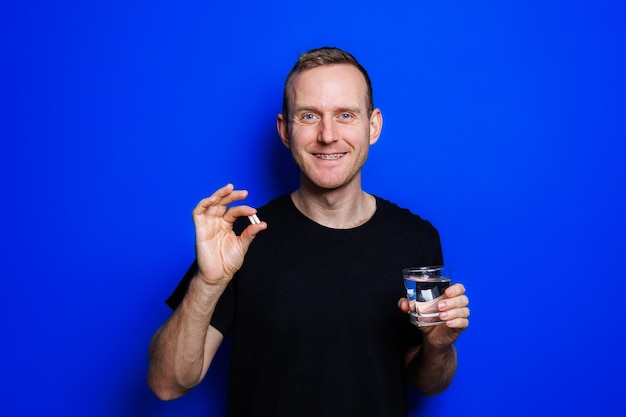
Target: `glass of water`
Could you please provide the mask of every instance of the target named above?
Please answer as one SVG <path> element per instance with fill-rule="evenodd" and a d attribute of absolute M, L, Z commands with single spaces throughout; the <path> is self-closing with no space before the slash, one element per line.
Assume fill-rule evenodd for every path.
<path fill-rule="evenodd" d="M 437 304 L 442 297 L 445 290 L 451 285 L 451 280 L 449 269 L 442 266 L 429 266 L 425 267 L 406 268 L 402 270 L 409 303 L 410 322 L 420 327 L 425 326 L 431 326 L 445 323 L 440 319 Z"/>

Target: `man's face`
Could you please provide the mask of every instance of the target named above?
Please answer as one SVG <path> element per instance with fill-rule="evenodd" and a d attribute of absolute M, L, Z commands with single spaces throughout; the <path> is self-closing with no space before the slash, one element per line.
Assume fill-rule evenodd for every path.
<path fill-rule="evenodd" d="M 303 175 L 303 180 L 322 189 L 330 190 L 352 185 L 360 187 L 360 171 L 368 155 L 369 146 L 377 141 L 382 125 L 382 115 L 377 108 L 369 117 L 366 98 L 367 87 L 364 77 L 356 67 L 346 64 L 322 66 L 306 70 L 294 77 L 288 90 L 289 116 L 289 123 L 280 115 L 278 121 L 279 133 L 284 143 L 290 150 Z"/>

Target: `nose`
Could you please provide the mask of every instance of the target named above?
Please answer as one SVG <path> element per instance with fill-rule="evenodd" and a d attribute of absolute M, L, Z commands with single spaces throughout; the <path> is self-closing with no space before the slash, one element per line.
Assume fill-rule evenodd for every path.
<path fill-rule="evenodd" d="M 336 128 L 335 123 L 332 117 L 322 117 L 320 125 L 320 131 L 318 137 L 318 142 L 326 144 L 334 142 L 338 140 L 338 134 Z"/>

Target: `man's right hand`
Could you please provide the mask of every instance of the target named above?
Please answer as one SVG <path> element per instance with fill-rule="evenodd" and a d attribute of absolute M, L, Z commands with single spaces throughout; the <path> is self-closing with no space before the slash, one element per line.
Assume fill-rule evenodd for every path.
<path fill-rule="evenodd" d="M 256 234 L 267 228 L 267 224 L 262 221 L 258 224 L 248 226 L 238 237 L 233 230 L 233 224 L 238 217 L 256 215 L 256 209 L 245 205 L 227 207 L 231 203 L 245 199 L 249 193 L 245 190 L 235 190 L 231 183 L 217 190 L 212 196 L 200 201 L 192 212 L 196 235 L 196 252 L 198 267 L 197 277 L 209 285 L 222 284 L 230 280 L 241 266 L 247 251 Z"/>

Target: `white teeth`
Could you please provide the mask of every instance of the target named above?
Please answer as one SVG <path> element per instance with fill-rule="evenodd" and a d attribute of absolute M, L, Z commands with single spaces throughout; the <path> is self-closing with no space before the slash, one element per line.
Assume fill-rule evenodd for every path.
<path fill-rule="evenodd" d="M 315 157 L 326 160 L 333 160 L 341 158 L 341 157 L 345 155 L 343 153 L 340 153 L 336 154 L 315 154 Z"/>

